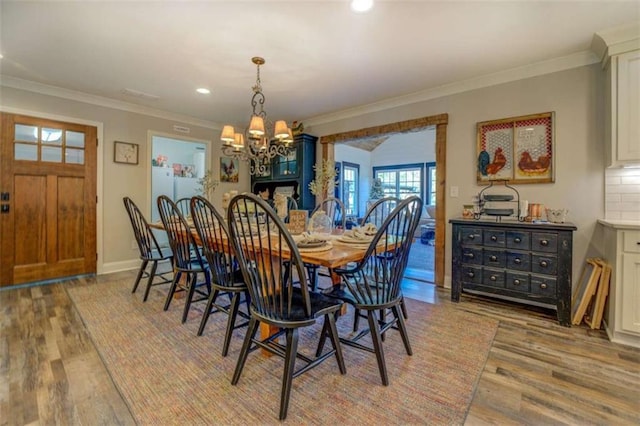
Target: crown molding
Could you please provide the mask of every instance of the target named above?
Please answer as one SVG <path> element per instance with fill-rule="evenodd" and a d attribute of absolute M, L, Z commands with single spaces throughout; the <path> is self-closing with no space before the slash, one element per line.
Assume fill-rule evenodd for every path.
<path fill-rule="evenodd" d="M 599 62 L 599 58 L 593 52 L 589 50 L 562 57 L 536 63 L 474 78 L 444 85 L 398 97 L 391 98 L 381 101 L 315 117 L 304 120 L 305 126 L 309 127 L 377 112 L 421 102 L 505 83 L 557 72 L 589 65 Z"/>
<path fill-rule="evenodd" d="M 327 114 L 309 118 L 303 121 L 308 128 L 314 126 L 382 111 L 487 87 L 593 64 L 602 61 L 595 51 L 589 50 L 562 57 L 536 63 L 466 80 L 460 81 L 417 92 Z M 221 124 L 177 114 L 85 93 L 6 76 L 0 74 L 0 86 L 9 87 L 91 104 L 150 116 L 218 130 L 222 128 Z"/>
<path fill-rule="evenodd" d="M 640 49 L 640 21 L 607 30 L 602 31 L 595 33 L 592 40 L 591 49 L 599 58 L 603 68 L 606 68 L 611 56 L 620 54 L 631 51 Z"/>
<path fill-rule="evenodd" d="M 0 86 L 23 90 L 80 102 L 128 112 L 135 113 L 158 118 L 211 129 L 220 130 L 222 125 L 210 121 L 198 119 L 153 108 L 133 104 L 100 96 L 88 94 L 82 92 L 58 87 L 21 79 L 0 74 Z"/>

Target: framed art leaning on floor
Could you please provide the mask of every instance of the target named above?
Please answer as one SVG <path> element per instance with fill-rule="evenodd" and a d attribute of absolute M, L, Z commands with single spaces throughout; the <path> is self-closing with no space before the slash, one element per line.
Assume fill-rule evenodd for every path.
<path fill-rule="evenodd" d="M 477 182 L 481 184 L 494 180 L 505 180 L 512 184 L 533 183 L 547 183 L 554 182 L 554 112 L 536 114 L 482 122 L 477 124 Z"/>

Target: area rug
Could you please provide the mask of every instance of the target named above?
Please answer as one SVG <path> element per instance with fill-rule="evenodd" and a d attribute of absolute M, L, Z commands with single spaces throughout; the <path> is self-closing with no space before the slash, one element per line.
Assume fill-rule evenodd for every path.
<path fill-rule="evenodd" d="M 278 357 L 268 357 L 256 351 L 250 354 L 238 386 L 232 386 L 230 382 L 246 328 L 235 330 L 228 357 L 220 356 L 226 318 L 223 314 L 212 314 L 203 337 L 196 336 L 203 306 L 195 304 L 185 325 L 180 322 L 183 300 L 175 299 L 167 312 L 162 310 L 166 288 L 154 287 L 147 303 L 141 302 L 142 294 L 131 294 L 130 280 L 113 281 L 71 288 L 67 290 L 114 382 L 138 423 L 143 425 L 196 424 L 279 424 L 278 417 L 283 361 Z M 414 356 L 407 356 L 399 334 L 392 330 L 387 333 L 384 347 L 390 382 L 389 386 L 382 386 L 374 354 L 343 346 L 347 375 L 340 375 L 335 359 L 331 359 L 294 380 L 286 424 L 419 424 L 442 425 L 463 424 L 497 328 L 497 321 L 461 311 L 448 304 L 434 305 L 407 299 L 409 317 L 407 324 Z M 319 324 L 300 335 L 300 346 L 308 355 L 313 353 L 320 328 Z M 350 308 L 347 315 L 338 319 L 339 335 L 350 334 L 353 321 Z"/>

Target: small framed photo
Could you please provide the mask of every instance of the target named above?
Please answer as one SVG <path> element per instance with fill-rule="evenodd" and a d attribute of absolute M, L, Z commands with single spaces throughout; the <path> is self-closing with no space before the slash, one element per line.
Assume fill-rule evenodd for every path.
<path fill-rule="evenodd" d="M 486 184 L 493 180 L 504 180 L 511 184 L 534 183 L 549 183 L 554 182 L 555 151 L 554 146 L 554 112 L 536 114 L 477 123 L 477 183 Z"/>
<path fill-rule="evenodd" d="M 139 145 L 137 144 L 118 141 L 114 141 L 114 162 L 126 164 L 137 165 L 139 161 Z"/>

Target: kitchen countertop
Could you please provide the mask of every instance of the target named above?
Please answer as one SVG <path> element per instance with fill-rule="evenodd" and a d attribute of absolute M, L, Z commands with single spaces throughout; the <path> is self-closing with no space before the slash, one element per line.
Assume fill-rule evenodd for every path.
<path fill-rule="evenodd" d="M 640 221 L 632 220 L 607 219 L 606 219 L 599 219 L 598 222 L 604 226 L 616 229 L 621 229 L 640 230 Z"/>

